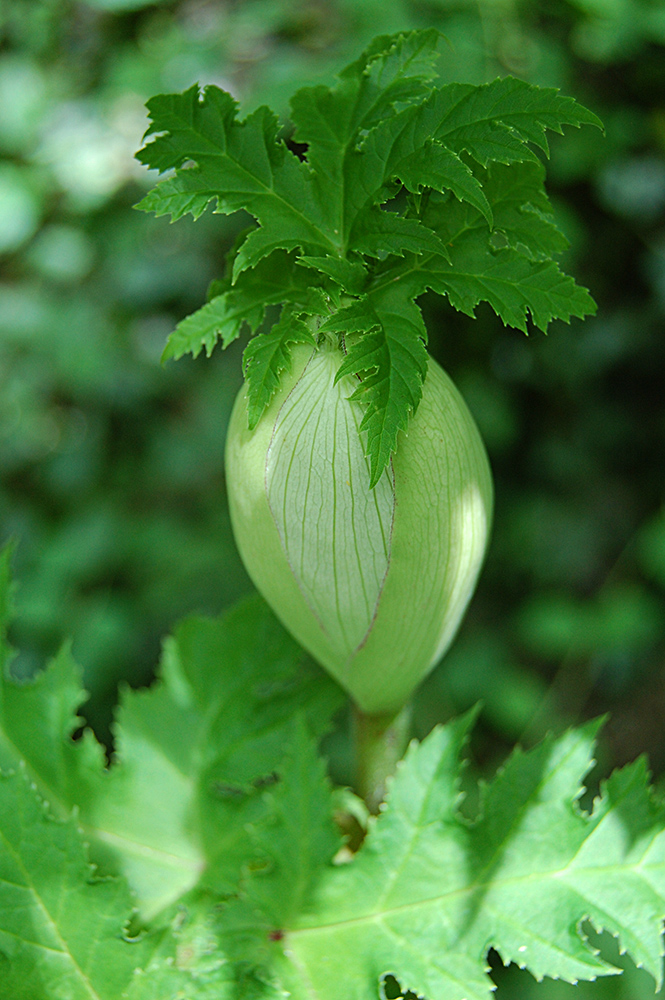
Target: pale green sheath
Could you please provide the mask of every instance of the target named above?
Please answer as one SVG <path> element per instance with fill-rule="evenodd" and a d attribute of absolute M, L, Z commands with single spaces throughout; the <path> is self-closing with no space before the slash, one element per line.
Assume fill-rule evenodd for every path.
<path fill-rule="evenodd" d="M 461 396 L 443 370 L 430 358 L 421 403 L 377 487 L 369 490 L 369 464 L 364 454 L 359 431 L 363 406 L 348 399 L 358 382 L 352 376 L 333 383 L 343 355 L 327 344 L 318 350 L 299 346 L 293 352 L 293 371 L 284 380 L 253 432 L 248 430 L 245 390 L 240 391 L 231 419 L 226 448 L 226 469 L 232 524 L 240 553 L 253 582 L 293 636 L 345 687 L 362 711 L 377 714 L 399 709 L 449 646 L 473 591 L 486 548 L 492 508 L 492 481 L 487 457 L 475 424 Z"/>

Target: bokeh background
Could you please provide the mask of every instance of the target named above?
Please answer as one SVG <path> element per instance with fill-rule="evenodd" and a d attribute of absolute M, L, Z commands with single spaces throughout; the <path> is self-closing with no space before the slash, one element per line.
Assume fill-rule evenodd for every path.
<path fill-rule="evenodd" d="M 553 137 L 547 184 L 558 218 L 571 243 L 563 266 L 590 288 L 599 305 L 597 317 L 524 337 L 480 307 L 476 322 L 454 313 L 441 299 L 423 297 L 432 351 L 459 384 L 484 434 L 496 477 L 496 524 L 481 585 L 456 644 L 419 693 L 415 724 L 421 733 L 482 698 L 484 706 L 473 749 L 478 769 L 493 769 L 517 739 L 528 746 L 546 732 L 609 711 L 599 756 L 603 772 L 647 750 L 657 779 L 665 772 L 665 5 L 659 0 L 168 0 L 7 0 L 0 10 L 0 540 L 15 539 L 17 674 L 29 677 L 69 636 L 91 694 L 87 718 L 105 739 L 119 682 L 147 683 L 158 657 L 161 638 L 177 618 L 194 610 L 214 614 L 251 588 L 232 541 L 225 497 L 223 446 L 229 410 L 240 383 L 241 342 L 222 354 L 159 365 L 165 338 L 178 320 L 203 302 L 208 282 L 218 275 L 240 222 L 206 212 L 200 221 L 153 219 L 131 208 L 155 180 L 132 159 L 146 125 L 144 101 L 154 94 L 212 82 L 231 90 L 247 110 L 265 101 L 288 115 L 288 95 L 300 85 L 327 81 L 376 34 L 435 25 L 449 38 L 440 63 L 441 78 L 479 83 L 507 73 L 572 94 L 604 119 L 606 135 L 590 128 Z M 538 998 L 647 997 L 654 987 L 640 972 L 575 989 L 510 970 L 501 977 L 500 995 Z"/>

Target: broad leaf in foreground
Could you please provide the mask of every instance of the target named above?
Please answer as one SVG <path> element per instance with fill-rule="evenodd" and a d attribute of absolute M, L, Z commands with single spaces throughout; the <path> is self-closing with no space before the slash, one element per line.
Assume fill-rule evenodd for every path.
<path fill-rule="evenodd" d="M 132 943 L 126 938 L 126 928 L 132 914 L 132 902 L 125 880 L 97 878 L 87 860 L 84 842 L 74 820 L 60 821 L 52 818 L 21 766 L 16 773 L 0 775 L 0 995 L 8 1000 L 44 1000 L 61 997 L 70 1000 L 118 1000 L 130 981 L 136 966 L 143 964 L 149 954 L 148 941 Z"/>
<path fill-rule="evenodd" d="M 621 947 L 661 983 L 661 930 L 665 909 L 665 811 L 652 797 L 643 760 L 614 773 L 604 785 L 589 815 L 578 806 L 582 779 L 591 767 L 595 723 L 545 742 L 526 754 L 517 750 L 484 793 L 480 815 L 473 823 L 459 816 L 459 754 L 470 720 L 463 719 L 436 730 L 420 745 L 412 745 L 392 784 L 387 804 L 352 863 L 325 872 L 317 892 L 299 917 L 290 920 L 285 906 L 281 949 L 272 962 L 281 983 L 296 996 L 323 1000 L 377 1000 L 381 980 L 390 973 L 406 988 L 430 1000 L 487 1000 L 493 987 L 486 973 L 487 951 L 493 946 L 505 962 L 515 962 L 538 977 L 551 976 L 573 982 L 615 972 L 589 946 L 580 929 L 583 920 L 617 935 Z"/>
<path fill-rule="evenodd" d="M 204 878 L 212 881 L 219 890 L 232 891 L 237 885 L 238 870 L 246 851 L 245 824 L 265 809 L 260 795 L 261 783 L 279 769 L 285 737 L 294 711 L 303 711 L 313 732 L 322 734 L 343 696 L 318 670 L 303 663 L 303 654 L 259 599 L 254 598 L 238 606 L 219 620 L 193 619 L 182 622 L 165 648 L 160 682 L 143 692 L 125 692 L 116 723 L 116 761 L 107 775 L 92 787 L 88 806 L 82 806 L 82 821 L 98 832 L 94 849 L 112 869 L 124 872 L 136 894 L 144 918 L 151 917 Z"/>
<path fill-rule="evenodd" d="M 6 630 L 12 618 L 10 572 L 11 546 L 0 553 L 0 771 L 9 772 L 20 766 L 48 803 L 52 813 L 63 819 L 70 815 L 72 807 L 81 800 L 81 775 L 101 774 L 105 766 L 104 752 L 90 731 L 84 732 L 79 740 L 73 741 L 72 736 L 82 725 L 77 711 L 87 699 L 87 694 L 82 690 L 80 673 L 66 645 L 44 670 L 29 681 L 15 682 L 9 675 L 12 653 L 6 639 Z"/>
<path fill-rule="evenodd" d="M 342 843 L 332 820 L 332 801 L 323 761 L 318 757 L 316 746 L 301 715 L 293 718 L 286 740 L 286 752 L 279 771 L 259 789 L 264 803 L 263 816 L 248 820 L 244 829 L 246 843 L 245 881 L 248 891 L 245 901 L 225 907 L 212 895 L 194 893 L 180 903 L 173 921 L 144 970 L 137 970 L 126 1000 L 163 1000 L 167 997 L 185 997 L 189 1000 L 283 1000 L 284 994 L 273 973 L 254 961 L 257 953 L 267 956 L 275 952 L 280 923 L 286 914 L 294 919 L 308 903 L 322 870 Z"/>
<path fill-rule="evenodd" d="M 71 736 L 82 724 L 75 711 L 85 699 L 78 670 L 66 650 L 31 682 L 18 684 L 5 674 L 0 676 L 0 770 L 23 768 L 56 815 L 67 818 L 76 806 L 79 824 L 90 846 L 92 859 L 106 871 L 126 875 L 143 918 L 151 918 L 195 885 L 205 871 L 219 889 L 235 889 L 246 846 L 245 823 L 265 813 L 260 781 L 278 770 L 294 710 L 302 712 L 313 733 L 322 734 L 343 697 L 335 685 L 305 660 L 304 655 L 258 598 L 247 600 L 219 620 L 191 619 L 182 623 L 165 646 L 160 680 L 144 691 L 124 690 L 115 725 L 116 750 L 112 766 L 106 769 L 104 753 L 89 730 L 76 742 Z M 8 552 L 0 560 L 0 608 L 6 605 Z M 6 648 L 0 634 L 0 663 Z"/>
<path fill-rule="evenodd" d="M 239 970 L 234 969 L 220 945 L 214 924 L 215 901 L 203 898 L 179 907 L 143 968 L 137 968 L 127 990 L 122 996 L 122 1000 L 238 1000 L 237 985 Z"/>
<path fill-rule="evenodd" d="M 392 782 L 387 801 L 355 857 L 341 851 L 332 817 L 339 805 L 317 753 L 317 742 L 340 698 L 330 683 L 299 666 L 296 648 L 259 602 L 249 601 L 218 621 L 190 618 L 167 644 L 159 682 L 147 691 L 125 696 L 117 730 L 117 761 L 103 770 L 98 747 L 70 739 L 81 696 L 65 656 L 33 683 L 21 686 L 3 677 L 0 735 L 0 996 L 18 1000 L 164 1000 L 181 996 L 197 1000 L 379 1000 L 387 975 L 427 1000 L 488 1000 L 493 987 L 486 970 L 488 948 L 535 974 L 575 981 L 614 973 L 589 946 L 581 929 L 584 920 L 615 935 L 622 947 L 661 984 L 661 933 L 665 909 L 665 808 L 652 796 L 643 759 L 613 773 L 587 813 L 579 804 L 592 759 L 596 722 L 523 752 L 517 749 L 483 792 L 477 817 L 461 814 L 460 756 L 472 719 L 466 717 L 434 730 L 421 744 L 412 743 Z M 128 930 L 133 904 L 132 887 L 151 931 L 132 939 Z M 89 864 L 86 841 L 98 858 L 129 877 L 107 877 Z M 6 557 L 0 563 L 0 613 L 8 617 Z"/>
<path fill-rule="evenodd" d="M 281 768 L 280 780 L 263 792 L 269 804 L 270 821 L 251 830 L 252 841 L 260 864 L 256 864 L 258 872 L 247 880 L 247 892 L 252 909 L 268 920 L 268 925 L 273 934 L 294 921 L 311 906 L 313 893 L 322 872 L 342 845 L 339 833 L 333 824 L 331 787 L 326 775 L 325 762 L 318 756 L 316 744 L 308 734 L 300 717 L 296 717 L 286 756 Z"/>

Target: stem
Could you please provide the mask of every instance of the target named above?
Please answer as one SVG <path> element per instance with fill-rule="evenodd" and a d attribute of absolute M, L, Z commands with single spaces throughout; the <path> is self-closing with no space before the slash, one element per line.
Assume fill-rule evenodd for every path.
<path fill-rule="evenodd" d="M 409 703 L 396 713 L 378 714 L 366 714 L 355 706 L 353 710 L 353 738 L 355 754 L 356 788 L 372 813 L 377 813 L 386 793 L 386 780 L 394 773 L 397 764 L 404 754 L 409 739 L 411 723 L 411 705 Z"/>

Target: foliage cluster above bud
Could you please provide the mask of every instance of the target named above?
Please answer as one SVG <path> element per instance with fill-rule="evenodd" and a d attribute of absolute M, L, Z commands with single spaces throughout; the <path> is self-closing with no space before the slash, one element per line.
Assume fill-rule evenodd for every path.
<path fill-rule="evenodd" d="M 357 334 L 339 375 L 362 375 L 358 396 L 365 405 L 363 427 L 373 486 L 378 481 L 402 430 L 419 405 L 426 368 L 426 331 L 416 299 L 428 289 L 446 296 L 453 307 L 473 317 L 477 303 L 487 301 L 505 323 L 526 331 L 527 318 L 544 331 L 552 320 L 587 316 L 595 309 L 589 293 L 560 271 L 553 258 L 568 245 L 555 224 L 543 184 L 544 170 L 539 154 L 548 155 L 547 130 L 561 132 L 564 125 L 601 124 L 596 116 L 572 99 L 509 77 L 481 86 L 454 83 L 438 87 L 435 67 L 441 35 L 433 29 L 377 38 L 359 59 L 342 71 L 335 86 L 301 88 L 291 99 L 291 134 L 265 106 L 240 121 L 233 97 L 214 86 L 154 98 L 149 102 L 151 139 L 138 154 L 142 163 L 161 172 L 175 170 L 141 201 L 139 208 L 177 219 L 190 212 L 196 219 L 211 201 L 225 215 L 245 209 L 257 222 L 234 250 L 225 282 L 215 282 L 208 304 L 180 324 L 167 343 L 165 358 L 211 350 L 220 337 L 225 347 L 246 328 L 257 334 L 267 305 L 282 305 L 280 322 L 247 349 L 245 368 L 250 398 L 250 420 L 257 420 L 290 363 L 290 345 L 307 337 L 306 319 L 316 317 L 312 325 L 340 337 Z"/>

